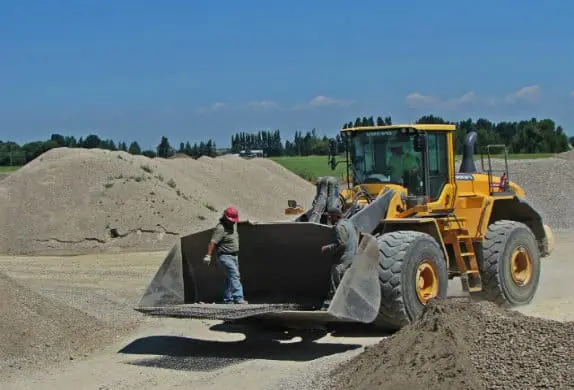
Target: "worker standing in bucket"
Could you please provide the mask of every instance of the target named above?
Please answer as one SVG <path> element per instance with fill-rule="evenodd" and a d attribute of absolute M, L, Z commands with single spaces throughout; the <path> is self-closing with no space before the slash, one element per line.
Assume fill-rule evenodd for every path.
<path fill-rule="evenodd" d="M 341 210 L 335 207 L 330 207 L 327 211 L 328 219 L 334 225 L 334 243 L 322 246 L 322 253 L 335 252 L 336 261 L 331 270 L 331 284 L 328 298 L 323 302 L 323 309 L 327 309 L 342 278 L 344 273 L 350 266 L 357 251 L 360 234 L 354 223 L 350 219 L 344 218 Z M 339 258 L 337 255 L 339 251 L 343 251 Z"/>
<path fill-rule="evenodd" d="M 207 265 L 211 264 L 213 249 L 217 249 L 216 253 L 220 263 L 224 269 L 226 277 L 226 288 L 224 292 L 224 303 L 246 304 L 247 302 L 244 298 L 243 293 L 243 289 L 240 277 L 238 258 L 239 248 L 239 238 L 236 224 L 239 220 L 237 208 L 230 206 L 224 210 L 223 214 L 213 232 L 204 261 Z"/>

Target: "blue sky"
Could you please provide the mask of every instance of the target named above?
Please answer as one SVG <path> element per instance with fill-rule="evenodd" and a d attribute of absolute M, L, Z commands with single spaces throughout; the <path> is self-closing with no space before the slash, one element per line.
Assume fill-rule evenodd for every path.
<path fill-rule="evenodd" d="M 342 124 L 359 116 L 392 115 L 394 121 L 407 122 L 431 112 L 453 120 L 483 116 L 496 121 L 548 117 L 561 124 L 569 135 L 574 135 L 574 23 L 574 2 L 521 0 L 443 1 L 272 1 L 115 0 L 0 1 L 0 139 L 22 142 L 47 138 L 53 132 L 80 137 L 91 132 L 120 141 L 138 140 L 143 148 L 155 147 L 163 134 L 176 146 L 181 140 L 199 141 L 212 137 L 220 147 L 228 146 L 231 133 L 279 128 L 289 138 L 294 131 L 315 128 L 321 133 L 335 134 Z"/>

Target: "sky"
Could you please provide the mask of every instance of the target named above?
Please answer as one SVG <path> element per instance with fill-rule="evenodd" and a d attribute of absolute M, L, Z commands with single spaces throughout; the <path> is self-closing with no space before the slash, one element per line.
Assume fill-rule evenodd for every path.
<path fill-rule="evenodd" d="M 295 131 L 315 130 L 320 134 L 335 135 L 343 124 L 360 116 L 392 116 L 394 122 L 411 122 L 425 114 L 440 115 L 449 120 L 485 117 L 494 121 L 552 117 L 570 136 L 574 135 L 574 27 L 574 2 L 521 0 L 362 1 L 318 0 L 266 1 L 122 0 L 0 0 L 0 140 L 11 140 L 21 143 L 49 138 L 53 132 L 78 137 L 94 133 L 117 142 L 137 140 L 143 148 L 155 148 L 164 134 L 173 146 L 182 141 L 198 142 L 212 138 L 220 148 L 229 146 L 232 133 L 280 129 L 284 138 L 291 138 Z"/>

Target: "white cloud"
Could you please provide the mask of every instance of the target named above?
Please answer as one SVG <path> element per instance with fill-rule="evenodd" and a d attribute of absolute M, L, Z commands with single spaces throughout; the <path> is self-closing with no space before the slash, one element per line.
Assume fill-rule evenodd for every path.
<path fill-rule="evenodd" d="M 203 114 L 220 110 L 226 108 L 227 106 L 225 103 L 221 102 L 217 102 L 209 106 L 199 108 L 197 111 L 198 113 Z"/>
<path fill-rule="evenodd" d="M 538 97 L 540 93 L 540 87 L 537 85 L 530 85 L 522 88 L 506 96 L 504 102 L 508 103 L 529 102 L 534 102 Z"/>
<path fill-rule="evenodd" d="M 271 109 L 278 107 L 278 105 L 275 101 L 269 100 L 262 100 L 260 101 L 253 101 L 248 103 L 248 107 L 249 106 L 256 109 L 260 109 L 264 110 Z"/>
<path fill-rule="evenodd" d="M 437 98 L 431 95 L 424 95 L 418 92 L 415 92 L 408 95 L 407 95 L 406 99 L 405 99 L 408 105 L 412 107 L 422 105 L 427 105 L 436 103 L 437 99 Z"/>
<path fill-rule="evenodd" d="M 340 106 L 349 106 L 355 102 L 352 100 L 347 100 L 337 99 L 329 97 L 323 95 L 319 95 L 310 100 L 308 104 L 313 107 L 317 107 Z"/>
<path fill-rule="evenodd" d="M 468 92 L 457 98 L 443 99 L 433 95 L 425 95 L 418 92 L 414 92 L 406 96 L 405 102 L 412 108 L 423 107 L 427 107 L 431 106 L 437 108 L 455 109 L 463 105 L 476 101 L 477 97 L 476 92 Z"/>

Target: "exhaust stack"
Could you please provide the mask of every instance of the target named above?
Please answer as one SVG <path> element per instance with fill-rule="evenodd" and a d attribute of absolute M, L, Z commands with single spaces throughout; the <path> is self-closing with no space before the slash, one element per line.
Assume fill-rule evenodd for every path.
<path fill-rule="evenodd" d="M 462 161 L 459 170 L 460 173 L 473 173 L 477 172 L 474 160 L 474 147 L 477 137 L 477 131 L 470 131 L 466 136 L 464 141 Z"/>

